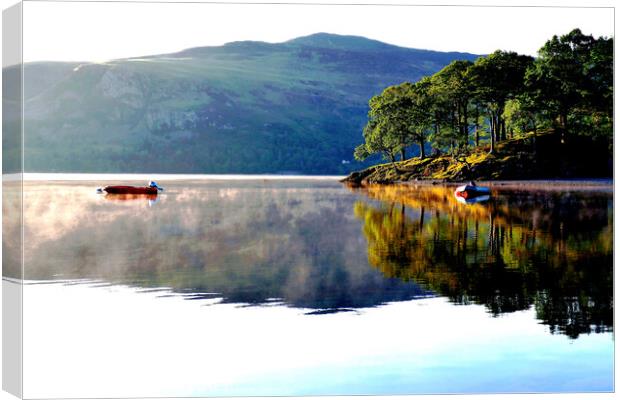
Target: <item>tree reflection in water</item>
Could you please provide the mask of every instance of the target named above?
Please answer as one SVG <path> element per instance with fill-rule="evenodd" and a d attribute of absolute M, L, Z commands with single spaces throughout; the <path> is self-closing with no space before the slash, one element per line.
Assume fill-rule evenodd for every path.
<path fill-rule="evenodd" d="M 611 193 L 570 191 L 496 190 L 488 203 L 464 205 L 455 200 L 451 189 L 447 187 L 392 185 L 388 186 L 371 186 L 353 189 L 381 202 L 377 206 L 359 200 L 354 207 L 356 217 L 363 221 L 363 231 L 368 243 L 368 261 L 386 276 L 419 283 L 459 304 L 484 304 L 493 315 L 527 309 L 534 304 L 537 317 L 554 332 L 560 332 L 574 338 L 583 333 L 611 331 L 613 322 L 613 263 L 612 256 L 613 210 Z"/>

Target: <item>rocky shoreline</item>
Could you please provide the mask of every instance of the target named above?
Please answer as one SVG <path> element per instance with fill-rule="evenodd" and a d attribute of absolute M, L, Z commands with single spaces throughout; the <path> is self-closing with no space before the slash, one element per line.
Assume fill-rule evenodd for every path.
<path fill-rule="evenodd" d="M 486 147 L 479 147 L 459 155 L 441 155 L 422 159 L 414 158 L 403 161 L 372 166 L 364 170 L 350 173 L 342 182 L 355 185 L 370 184 L 388 184 L 402 182 L 427 182 L 432 183 L 474 181 L 498 181 L 603 178 L 613 177 L 611 165 L 608 157 L 596 157 L 597 154 L 606 154 L 607 150 L 601 147 L 599 143 L 585 140 L 581 137 L 576 137 L 566 140 L 554 132 L 546 132 L 538 135 L 530 134 L 520 138 L 511 139 L 501 143 L 492 155 Z"/>

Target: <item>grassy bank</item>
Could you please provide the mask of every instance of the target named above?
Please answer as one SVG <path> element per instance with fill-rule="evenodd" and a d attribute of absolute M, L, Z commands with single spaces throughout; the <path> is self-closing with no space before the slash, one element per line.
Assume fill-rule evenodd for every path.
<path fill-rule="evenodd" d="M 354 184 L 375 183 L 389 183 L 422 180 L 450 182 L 456 182 L 468 180 L 515 180 L 589 178 L 612 177 L 612 154 L 607 140 L 595 140 L 591 137 L 579 136 L 564 138 L 559 134 L 552 131 L 535 134 L 530 133 L 518 138 L 509 139 L 499 144 L 494 153 L 490 155 L 488 146 L 477 147 L 457 155 L 441 155 L 422 159 L 414 158 L 399 162 L 376 165 L 361 171 L 352 173 L 342 181 Z"/>

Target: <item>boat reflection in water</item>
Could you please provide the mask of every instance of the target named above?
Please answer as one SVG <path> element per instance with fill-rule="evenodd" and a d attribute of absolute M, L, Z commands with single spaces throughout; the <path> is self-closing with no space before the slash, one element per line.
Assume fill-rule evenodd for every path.
<path fill-rule="evenodd" d="M 483 196 L 478 196 L 470 198 L 458 197 L 456 197 L 456 199 L 459 203 L 466 204 L 471 204 L 482 203 L 486 202 L 490 199 L 490 195 L 481 195 Z"/>
<path fill-rule="evenodd" d="M 494 190 L 491 198 L 482 203 L 463 205 L 453 196 L 452 189 L 444 187 L 402 185 L 398 186 L 373 186 L 353 189 L 381 202 L 374 205 L 362 200 L 355 203 L 355 216 L 364 223 L 363 231 L 368 243 L 368 257 L 370 264 L 381 271 L 385 276 L 418 283 L 458 304 L 482 304 L 494 315 L 535 307 L 537 318 L 550 327 L 552 332 L 560 332 L 574 338 L 583 333 L 611 331 L 613 323 L 613 289 L 612 230 L 613 210 L 611 193 L 604 193 L 528 190 Z"/>
<path fill-rule="evenodd" d="M 103 194 L 103 198 L 108 201 L 130 201 L 141 202 L 146 201 L 149 207 L 154 205 L 158 200 L 158 194 L 120 194 L 108 193 L 104 195 Z"/>

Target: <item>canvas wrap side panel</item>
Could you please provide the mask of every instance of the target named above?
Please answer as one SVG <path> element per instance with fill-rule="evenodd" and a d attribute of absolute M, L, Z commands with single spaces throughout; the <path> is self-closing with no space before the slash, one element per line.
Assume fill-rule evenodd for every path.
<path fill-rule="evenodd" d="M 3 11 L 3 32 L 2 111 L 3 115 L 2 126 L 2 205 L 2 263 L 3 267 L 2 302 L 3 329 L 2 346 L 3 361 L 2 389 L 18 397 L 22 397 L 22 370 L 22 319 L 23 251 L 23 103 L 22 78 L 23 74 L 22 57 L 22 2 Z"/>

